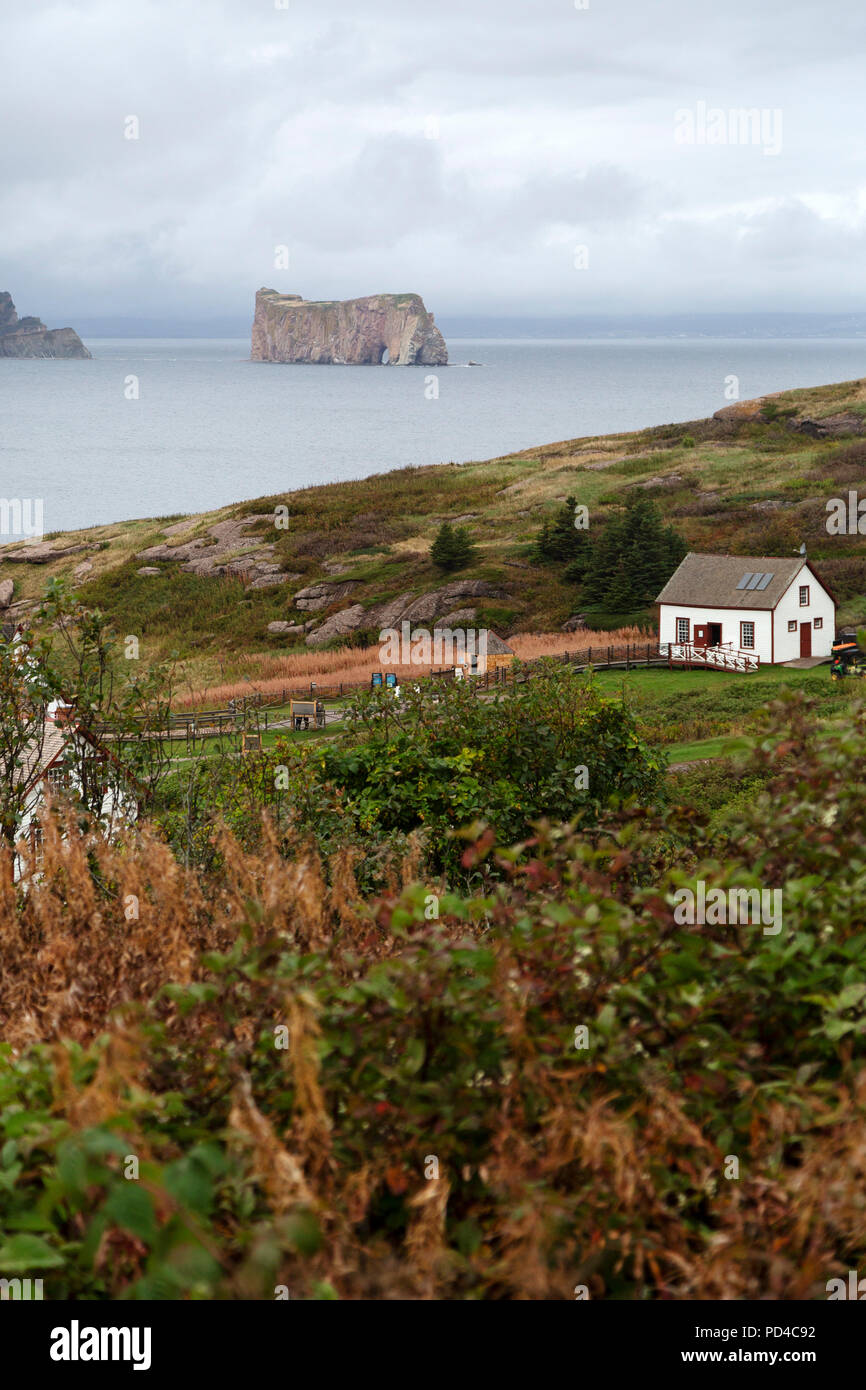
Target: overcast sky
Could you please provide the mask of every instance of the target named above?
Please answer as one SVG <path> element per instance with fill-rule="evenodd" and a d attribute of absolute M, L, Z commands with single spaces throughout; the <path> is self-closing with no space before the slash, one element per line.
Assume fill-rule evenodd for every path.
<path fill-rule="evenodd" d="M 4 69 L 0 89 L 0 289 L 9 288 L 21 313 L 34 312 L 56 327 L 81 315 L 251 315 L 254 291 L 264 283 L 319 299 L 414 289 L 439 315 L 756 310 L 864 311 L 866 251 L 866 12 L 861 0 L 590 0 L 586 10 L 567 0 L 327 0 L 265 0 L 1 0 Z M 727 114 L 741 107 L 763 112 L 763 134 L 743 144 Z M 288 246 L 289 269 L 275 265 L 275 247 Z M 139 122 L 139 139 L 125 139 L 129 116 Z"/>

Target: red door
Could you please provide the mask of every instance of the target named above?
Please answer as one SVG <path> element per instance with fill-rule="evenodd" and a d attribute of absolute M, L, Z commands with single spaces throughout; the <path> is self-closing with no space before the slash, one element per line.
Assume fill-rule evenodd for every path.
<path fill-rule="evenodd" d="M 811 641 L 812 629 L 811 622 L 801 622 L 800 627 L 800 657 L 811 657 L 812 653 Z"/>
<path fill-rule="evenodd" d="M 708 644 L 708 630 L 707 625 L 697 625 L 694 627 L 693 642 L 694 647 L 701 647 L 705 648 Z"/>

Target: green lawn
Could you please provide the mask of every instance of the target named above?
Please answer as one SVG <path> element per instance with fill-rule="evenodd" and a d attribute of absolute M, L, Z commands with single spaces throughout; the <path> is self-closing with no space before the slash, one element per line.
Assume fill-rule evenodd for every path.
<path fill-rule="evenodd" d="M 767 690 L 767 698 L 772 698 L 772 688 L 781 684 L 801 686 L 817 675 L 823 676 L 829 685 L 829 666 L 805 670 L 777 665 L 765 665 L 757 672 L 746 674 L 727 673 L 708 670 L 695 670 L 656 668 L 636 669 L 626 672 L 598 671 L 594 677 L 606 687 L 631 689 L 650 696 L 692 691 L 707 692 L 732 688 L 756 687 Z"/>
<path fill-rule="evenodd" d="M 703 759 L 716 759 L 732 755 L 740 745 L 739 739 L 724 736 L 719 736 L 688 743 L 672 744 L 665 749 L 671 764 L 683 762 L 697 761 Z"/>

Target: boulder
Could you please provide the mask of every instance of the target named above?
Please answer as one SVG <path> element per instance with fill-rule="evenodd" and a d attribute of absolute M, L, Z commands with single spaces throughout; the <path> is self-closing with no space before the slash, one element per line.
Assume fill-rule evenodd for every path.
<path fill-rule="evenodd" d="M 145 566 L 137 569 L 136 574 L 140 576 L 157 576 L 163 572 L 158 567 L 150 566 Z M 79 567 L 80 569 L 84 567 Z"/>
<path fill-rule="evenodd" d="M 303 635 L 305 631 L 304 625 L 290 623 L 286 621 L 274 621 L 267 624 L 267 630 L 269 634 L 289 637 L 293 637 Z"/>
<path fill-rule="evenodd" d="M 455 600 L 486 598 L 504 599 L 509 597 L 506 591 L 486 581 L 478 580 L 454 580 L 440 588 L 413 600 L 399 616 L 399 621 L 407 621 L 419 624 L 428 624 L 434 621 L 442 614 L 451 610 Z"/>
<path fill-rule="evenodd" d="M 587 629 L 588 623 L 583 615 L 577 614 L 569 618 L 561 627 L 561 631 L 566 632 L 572 632 Z"/>
<path fill-rule="evenodd" d="M 21 562 L 37 564 L 43 564 L 84 551 L 87 547 L 83 544 L 79 544 L 55 548 L 52 542 L 46 541 L 27 543 L 20 550 L 3 552 L 2 559 L 12 562 Z"/>
<path fill-rule="evenodd" d="M 310 646 L 320 646 L 337 637 L 344 636 L 356 631 L 363 626 L 369 626 L 365 621 L 366 614 L 362 605 L 356 604 L 331 616 L 319 627 L 307 633 L 306 644 Z"/>
<path fill-rule="evenodd" d="M 350 593 L 355 586 L 352 582 L 335 583 L 321 582 L 306 587 L 296 592 L 293 602 L 298 609 L 309 611 L 317 611 L 328 607 L 333 603 L 341 601 Z"/>
<path fill-rule="evenodd" d="M 176 544 L 158 544 L 138 553 L 138 559 L 178 562 L 184 571 L 207 577 L 230 574 L 245 579 L 247 589 L 274 587 L 299 578 L 299 574 L 286 573 L 274 558 L 274 544 L 248 534 L 248 526 L 265 520 L 272 521 L 272 514 L 264 513 L 231 518 L 210 526 L 207 535 Z M 198 522 L 196 517 L 165 528 L 165 535 L 180 534 Z"/>
<path fill-rule="evenodd" d="M 453 611 L 437 619 L 437 626 L 444 628 L 466 627 L 475 621 L 477 614 L 477 609 L 473 607 L 468 607 Z"/>
<path fill-rule="evenodd" d="M 390 628 L 397 628 L 405 621 L 414 626 L 431 626 L 438 621 L 443 624 L 442 614 L 454 617 L 453 602 L 462 598 L 509 598 L 507 592 L 485 581 L 477 580 L 456 580 L 419 598 L 408 593 L 366 609 L 359 603 L 340 610 L 307 637 L 307 643 L 314 646 L 321 645 L 334 637 L 365 628 L 381 631 Z M 459 616 L 470 613 L 475 619 L 476 608 L 465 607 L 456 611 Z M 316 585 L 303 594 L 322 588 L 352 588 L 352 585 L 336 586 Z"/>
<path fill-rule="evenodd" d="M 0 581 L 0 608 L 4 609 L 8 607 L 12 599 L 14 590 L 14 581 L 11 579 Z"/>

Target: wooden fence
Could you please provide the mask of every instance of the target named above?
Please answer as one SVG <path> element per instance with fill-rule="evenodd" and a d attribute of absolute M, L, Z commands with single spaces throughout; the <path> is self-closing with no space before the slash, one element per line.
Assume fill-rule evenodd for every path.
<path fill-rule="evenodd" d="M 730 647 L 700 648 L 692 644 L 647 642 L 597 645 L 498 667 L 467 679 L 476 693 L 512 686 L 545 674 L 555 665 L 570 666 L 576 671 L 597 670 L 625 670 L 681 666 L 706 668 L 743 673 L 759 669 L 759 659 L 755 653 Z M 164 727 L 148 731 L 163 737 L 182 738 L 192 744 L 199 738 L 241 733 L 251 727 L 269 730 L 271 712 L 295 699 L 307 696 L 332 701 L 371 688 L 368 682 L 341 682 L 325 685 L 313 682 L 303 688 L 287 687 L 266 694 L 259 692 L 229 703 L 225 709 L 172 713 Z M 455 679 L 455 669 L 451 667 L 430 672 L 430 677 L 439 680 Z M 327 711 L 333 719 L 339 718 L 339 711 Z M 256 711 L 257 718 L 250 719 L 251 711 Z"/>

